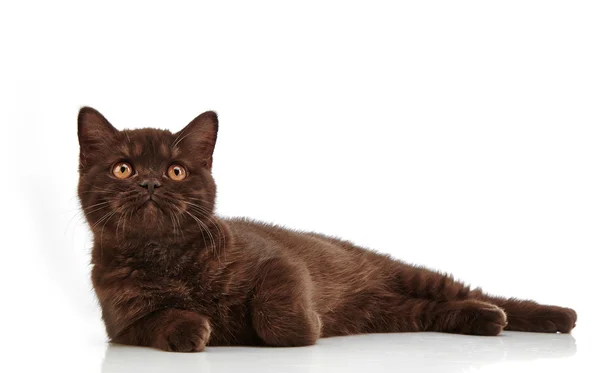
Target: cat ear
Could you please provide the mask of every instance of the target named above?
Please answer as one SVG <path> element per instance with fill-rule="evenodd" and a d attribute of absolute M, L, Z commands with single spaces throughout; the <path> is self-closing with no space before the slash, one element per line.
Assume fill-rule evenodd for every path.
<path fill-rule="evenodd" d="M 107 146 L 112 145 L 117 138 L 118 130 L 113 127 L 103 115 L 96 110 L 90 107 L 84 107 L 80 109 L 78 117 L 78 135 L 80 147 L 80 166 L 85 166 L 94 160 L 97 156 L 102 154 L 102 152 Z"/>
<path fill-rule="evenodd" d="M 189 154 L 195 159 L 204 163 L 203 165 L 210 169 L 212 165 L 212 157 L 217 138 L 218 126 L 218 121 L 217 114 L 213 111 L 208 111 L 199 115 L 193 120 L 183 129 L 175 134 L 175 138 L 172 147 L 179 147 L 183 149 L 185 153 Z"/>

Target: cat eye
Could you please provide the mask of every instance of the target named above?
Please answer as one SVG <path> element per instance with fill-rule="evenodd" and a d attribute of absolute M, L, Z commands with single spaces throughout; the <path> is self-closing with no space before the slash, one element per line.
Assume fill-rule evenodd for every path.
<path fill-rule="evenodd" d="M 121 179 L 125 179 L 129 177 L 133 174 L 133 169 L 131 165 L 129 163 L 125 162 L 118 162 L 113 168 L 113 175 L 118 178 Z"/>
<path fill-rule="evenodd" d="M 184 167 L 178 164 L 173 164 L 168 168 L 167 173 L 168 177 L 173 180 L 177 181 L 181 181 L 187 177 L 187 172 Z"/>

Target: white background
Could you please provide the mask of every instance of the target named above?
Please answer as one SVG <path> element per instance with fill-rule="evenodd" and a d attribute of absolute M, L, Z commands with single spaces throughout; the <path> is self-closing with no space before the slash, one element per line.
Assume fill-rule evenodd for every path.
<path fill-rule="evenodd" d="M 600 247 L 600 43 L 600 6 L 596 1 L 308 2 L 220 2 L 211 4 L 172 2 L 3 2 L 0 6 L 0 131 L 3 167 L 0 277 L 2 335 L 0 369 L 102 372 L 166 370 L 208 372 L 237 369 L 301 371 L 421 368 L 434 371 L 583 370 L 597 348 L 597 251 Z M 168 354 L 146 349 L 107 347 L 99 311 L 88 279 L 90 238 L 76 199 L 78 145 L 75 118 L 80 105 L 97 107 L 117 128 L 158 127 L 177 131 L 203 110 L 213 109 L 219 113 L 220 129 L 213 170 L 219 187 L 218 213 L 227 216 L 244 216 L 339 236 L 407 261 L 454 273 L 459 278 L 493 293 L 573 307 L 580 315 L 572 336 L 508 333 L 494 339 L 430 334 L 349 337 L 321 340 L 317 346 L 301 349 L 214 348 L 196 355 Z"/>

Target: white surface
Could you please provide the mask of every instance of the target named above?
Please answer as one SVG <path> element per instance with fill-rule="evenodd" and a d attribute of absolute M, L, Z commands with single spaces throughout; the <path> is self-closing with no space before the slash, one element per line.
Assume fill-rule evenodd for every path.
<path fill-rule="evenodd" d="M 533 371 L 554 364 L 557 359 L 568 359 L 576 353 L 575 339 L 568 335 L 540 335 L 508 333 L 500 338 L 480 338 L 429 333 L 409 333 L 392 335 L 368 335 L 322 339 L 317 346 L 298 349 L 277 349 L 273 350 L 244 348 L 209 348 L 204 356 L 170 356 L 145 349 L 119 346 L 111 346 L 107 348 L 102 365 L 102 373 L 130 372 L 140 368 L 146 372 L 163 371 L 177 363 L 179 371 L 216 372 L 234 371 L 267 372 L 294 372 L 317 371 L 321 372 L 376 371 L 395 371 L 462 372 L 477 369 L 484 371 L 504 371 L 517 363 L 528 366 Z M 145 362 L 140 366 L 139 361 Z"/>
<path fill-rule="evenodd" d="M 301 370 L 428 369 L 500 371 L 581 371 L 597 359 L 597 252 L 600 247 L 600 109 L 599 3 L 595 1 L 411 2 L 306 2 L 219 2 L 211 5 L 140 2 L 3 2 L 0 6 L 0 153 L 3 163 L 0 280 L 2 329 L 0 371 L 39 370 L 69 372 L 168 370 L 225 371 L 238 367 L 253 370 Z M 213 348 L 199 355 L 176 355 L 147 350 L 106 346 L 104 330 L 89 280 L 89 237 L 76 200 L 77 164 L 76 112 L 81 105 L 95 106 L 119 128 L 153 126 L 178 130 L 204 109 L 217 110 L 221 123 L 213 171 L 219 187 L 218 212 L 224 215 L 241 215 L 340 236 L 418 264 L 453 272 L 457 277 L 498 295 L 525 297 L 575 308 L 581 316 L 573 336 L 508 334 L 492 339 L 439 335 L 362 336 L 321 340 L 316 347 L 290 350 Z"/>
<path fill-rule="evenodd" d="M 44 346 L 39 351 L 24 353 L 20 365 L 23 370 L 44 368 L 51 371 L 77 371 L 111 373 L 124 372 L 227 372 L 243 370 L 249 372 L 336 372 L 393 371 L 404 370 L 412 372 L 471 372 L 542 371 L 546 372 L 583 371 L 594 371 L 595 352 L 594 339 L 587 339 L 582 347 L 577 335 L 545 334 L 506 332 L 498 337 L 480 337 L 442 334 L 438 333 L 417 333 L 364 335 L 321 339 L 316 346 L 295 348 L 212 347 L 200 354 L 168 353 L 147 348 L 96 344 L 83 346 L 72 343 Z"/>

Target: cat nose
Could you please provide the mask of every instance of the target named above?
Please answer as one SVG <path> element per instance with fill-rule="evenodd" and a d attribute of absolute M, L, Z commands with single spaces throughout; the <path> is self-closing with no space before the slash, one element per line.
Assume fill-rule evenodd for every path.
<path fill-rule="evenodd" d="M 151 196 L 154 193 L 154 189 L 157 188 L 161 187 L 161 183 L 156 179 L 144 179 L 139 185 L 144 188 L 148 190 L 148 192 Z"/>

